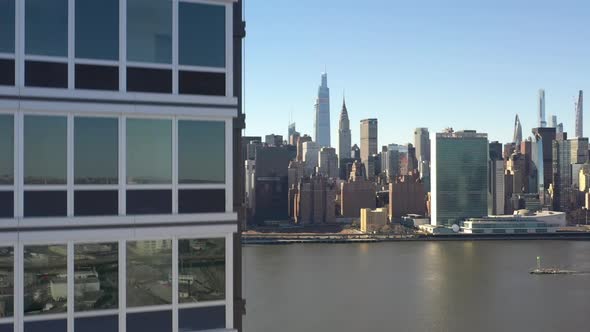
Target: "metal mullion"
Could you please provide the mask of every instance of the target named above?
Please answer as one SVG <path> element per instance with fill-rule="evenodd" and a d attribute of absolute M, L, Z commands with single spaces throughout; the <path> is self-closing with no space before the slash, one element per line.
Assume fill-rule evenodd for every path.
<path fill-rule="evenodd" d="M 120 0 L 119 3 L 119 84 L 119 92 L 126 92 L 126 56 L 127 58 L 126 49 L 126 43 L 127 7 L 127 0 Z"/>
<path fill-rule="evenodd" d="M 118 162 L 119 168 L 119 215 L 122 216 L 126 215 L 126 117 L 122 116 L 119 120 L 119 155 L 118 153 L 119 158 Z"/>
<path fill-rule="evenodd" d="M 19 128 L 18 113 L 13 113 L 13 176 L 13 217 L 19 216 L 18 212 L 19 206 L 19 195 L 18 193 L 20 189 L 19 182 L 19 176 L 20 172 L 19 163 L 19 150 L 20 146 L 19 141 Z"/>
<path fill-rule="evenodd" d="M 14 323 L 15 331 L 23 331 L 24 329 L 23 319 L 24 313 L 24 291 L 23 287 L 24 279 L 24 261 L 23 246 L 18 239 L 14 246 L 14 289 Z"/>
<path fill-rule="evenodd" d="M 18 87 L 23 87 L 25 84 L 24 76 L 25 69 L 24 71 L 25 37 L 25 10 L 24 1 L 16 1 L 15 6 L 15 22 L 16 26 L 15 33 L 16 40 L 15 41 L 15 53 L 16 57 L 15 64 L 15 73 L 16 77 L 15 84 Z"/>
<path fill-rule="evenodd" d="M 225 162 L 225 187 L 226 185 L 225 193 L 226 205 L 225 212 L 233 212 L 233 124 L 232 120 L 227 119 L 225 122 Z"/>
<path fill-rule="evenodd" d="M 172 65 L 173 69 L 172 74 L 172 94 L 177 95 L 179 92 L 179 84 L 178 80 L 179 74 L 178 75 L 179 53 L 179 4 L 178 0 L 173 0 L 172 3 Z"/>
<path fill-rule="evenodd" d="M 15 175 L 16 176 L 17 192 L 17 210 L 15 210 L 15 217 L 19 218 L 24 216 L 24 116 L 20 111 L 14 115 L 17 119 L 17 130 L 16 134 L 17 148 L 18 170 Z"/>
<path fill-rule="evenodd" d="M 226 304 L 225 308 L 226 316 L 226 328 L 233 329 L 234 320 L 233 289 L 233 279 L 234 275 L 233 270 L 234 263 L 233 262 L 233 233 L 228 233 L 225 238 L 225 276 L 226 282 L 225 289 L 226 287 L 225 294 Z"/>
<path fill-rule="evenodd" d="M 72 241 L 68 241 L 67 246 L 67 277 L 66 281 L 67 289 L 67 328 L 68 332 L 74 332 L 74 297 L 75 286 L 74 284 L 75 280 L 74 275 L 75 275 L 74 262 L 74 244 Z"/>
<path fill-rule="evenodd" d="M 126 267 L 126 241 L 121 239 L 118 243 L 119 250 L 118 255 L 118 262 L 119 260 L 118 269 L 119 274 L 118 278 L 119 288 L 118 297 L 119 301 L 118 305 L 119 323 L 119 332 L 126 332 Z"/>
<path fill-rule="evenodd" d="M 67 216 L 72 217 L 74 214 L 74 203 L 75 205 L 74 196 L 74 132 L 74 117 L 72 113 L 67 116 L 67 182 L 66 180 L 67 188 Z"/>
<path fill-rule="evenodd" d="M 172 324 L 173 322 L 172 331 L 177 332 L 179 328 L 178 300 L 179 278 L 178 279 L 179 272 L 178 265 L 179 261 L 178 244 L 178 240 L 175 236 L 172 239 L 172 307 Z"/>
<path fill-rule="evenodd" d="M 178 214 L 178 179 L 179 175 L 178 174 L 178 143 L 179 139 L 178 134 L 178 121 L 175 117 L 172 121 L 172 167 L 172 214 Z"/>
<path fill-rule="evenodd" d="M 74 69 L 75 47 L 75 0 L 68 0 L 68 62 L 68 89 L 73 90 L 75 87 L 75 73 Z"/>

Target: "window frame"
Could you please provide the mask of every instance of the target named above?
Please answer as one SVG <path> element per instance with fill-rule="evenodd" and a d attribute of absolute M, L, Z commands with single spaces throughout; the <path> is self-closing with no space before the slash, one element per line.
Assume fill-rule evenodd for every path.
<path fill-rule="evenodd" d="M 8 115 L 13 117 L 13 185 L 0 184 L 0 191 L 5 192 L 13 192 L 13 218 L 17 213 L 17 198 L 19 173 L 19 166 L 18 135 L 18 117 L 16 112 L 11 111 L 7 111 L 0 109 L 0 115 Z"/>
<path fill-rule="evenodd" d="M 15 7 L 15 54 L 0 53 L 0 58 L 15 59 L 15 86 L 25 88 L 24 94 L 45 91 L 55 91 L 55 88 L 25 87 L 24 68 L 25 61 L 34 61 L 55 62 L 67 64 L 68 70 L 68 88 L 60 90 L 93 92 L 93 96 L 99 98 L 127 94 L 127 84 L 126 71 L 127 67 L 168 69 L 172 71 L 172 93 L 159 93 L 129 92 L 142 96 L 175 96 L 172 100 L 178 100 L 179 96 L 184 100 L 193 101 L 229 99 L 234 103 L 233 70 L 233 54 L 242 50 L 233 50 L 233 0 L 172 0 L 172 64 L 164 64 L 127 61 L 127 0 L 119 0 L 119 54 L 117 60 L 103 60 L 80 58 L 75 58 L 75 0 L 68 0 L 68 50 L 66 57 L 25 55 L 25 8 L 24 1 L 17 1 Z M 190 66 L 179 65 L 179 35 L 179 2 L 225 6 L 225 67 Z M 75 89 L 75 64 L 119 67 L 119 91 L 108 90 L 102 91 L 83 89 Z M 225 74 L 225 94 L 221 96 L 179 94 L 179 74 L 180 70 Z M 0 94 L 3 90 L 9 91 L 4 87 L 0 87 Z"/>

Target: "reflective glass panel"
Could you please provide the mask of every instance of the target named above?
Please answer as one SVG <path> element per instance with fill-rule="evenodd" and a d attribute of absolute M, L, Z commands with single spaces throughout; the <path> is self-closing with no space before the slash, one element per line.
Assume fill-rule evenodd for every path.
<path fill-rule="evenodd" d="M 188 121 L 182 120 L 178 122 L 178 153 L 179 183 L 225 183 L 225 122 L 203 121 Z"/>
<path fill-rule="evenodd" d="M 76 117 L 74 121 L 74 168 L 75 184 L 118 184 L 118 119 L 114 118 L 84 117 Z"/>
<path fill-rule="evenodd" d="M 14 119 L 13 115 L 7 114 L 0 114 L 0 185 L 14 185 Z"/>
<path fill-rule="evenodd" d="M 15 37 L 15 0 L 0 0 L 0 53 L 14 53 Z"/>
<path fill-rule="evenodd" d="M 186 303 L 199 302 L 225 299 L 225 239 L 219 238 L 217 239 L 186 239 L 178 241 L 179 259 L 178 264 L 179 272 L 179 303 Z"/>
<path fill-rule="evenodd" d="M 170 64 L 172 59 L 172 1 L 168 0 L 127 0 L 127 60 L 132 61 Z"/>
<path fill-rule="evenodd" d="M 24 115 L 24 180 L 25 184 L 66 184 L 67 164 L 67 118 L 55 116 L 42 116 Z"/>
<path fill-rule="evenodd" d="M 75 273 L 74 277 L 75 311 L 85 311 L 111 309 L 116 309 L 118 306 L 118 243 L 93 243 L 91 244 L 76 244 L 74 248 L 75 257 L 74 262 Z"/>
<path fill-rule="evenodd" d="M 24 311 L 25 315 L 53 314 L 67 312 L 67 245 L 50 245 L 48 246 L 24 246 Z"/>
<path fill-rule="evenodd" d="M 133 241 L 127 242 L 127 307 L 134 307 L 171 304 L 172 300 L 172 284 L 171 280 L 172 268 L 172 240 L 147 240 L 145 241 Z"/>
<path fill-rule="evenodd" d="M 171 183 L 172 173 L 172 124 L 171 120 L 150 119 L 127 119 L 127 184 L 167 184 Z"/>
<path fill-rule="evenodd" d="M 14 253 L 12 247 L 1 247 L 0 250 L 0 318 L 12 317 L 14 312 L 14 262 Z"/>
<path fill-rule="evenodd" d="M 30 55 L 59 56 L 66 57 L 68 50 L 68 0 L 25 0 L 25 54 Z"/>
<path fill-rule="evenodd" d="M 75 9 L 76 13 L 75 18 L 75 54 L 77 58 L 109 60 L 118 60 L 119 50 L 119 0 L 75 0 Z"/>
<path fill-rule="evenodd" d="M 179 2 L 179 64 L 184 65 L 204 66 L 213 67 L 225 67 L 225 6 L 221 5 L 202 4 Z"/>

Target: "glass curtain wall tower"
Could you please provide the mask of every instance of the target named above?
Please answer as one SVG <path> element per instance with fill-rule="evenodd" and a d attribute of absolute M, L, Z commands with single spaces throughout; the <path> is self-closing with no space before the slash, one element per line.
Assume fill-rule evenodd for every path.
<path fill-rule="evenodd" d="M 0 331 L 35 332 L 79 332 L 102 331 L 116 332 L 239 331 L 242 311 L 239 224 L 243 185 L 240 162 L 240 135 L 244 126 L 241 108 L 241 47 L 244 34 L 241 1 L 202 0 L 0 0 Z"/>

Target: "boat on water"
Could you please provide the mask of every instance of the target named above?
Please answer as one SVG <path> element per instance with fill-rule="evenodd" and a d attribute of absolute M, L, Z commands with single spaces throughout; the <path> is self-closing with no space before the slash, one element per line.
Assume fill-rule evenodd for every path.
<path fill-rule="evenodd" d="M 537 258 L 537 268 L 534 269 L 529 272 L 531 274 L 543 275 L 548 274 L 552 275 L 563 274 L 571 274 L 576 273 L 576 271 L 560 269 L 558 268 L 541 268 L 541 259 L 539 255 Z"/>

